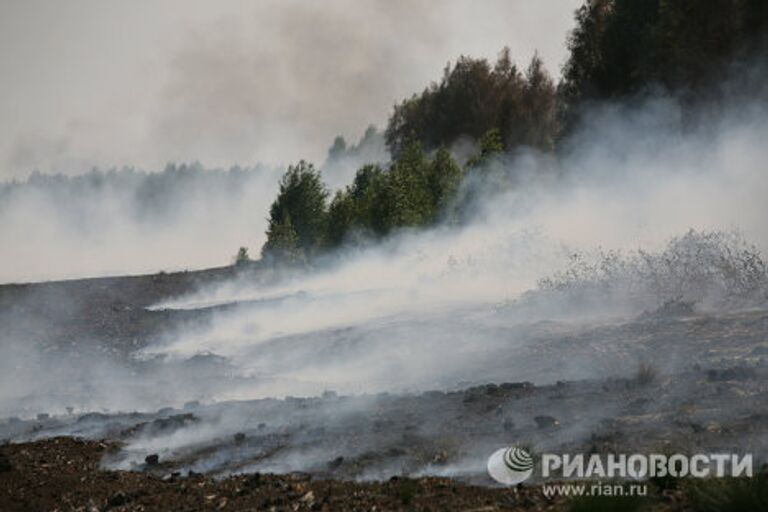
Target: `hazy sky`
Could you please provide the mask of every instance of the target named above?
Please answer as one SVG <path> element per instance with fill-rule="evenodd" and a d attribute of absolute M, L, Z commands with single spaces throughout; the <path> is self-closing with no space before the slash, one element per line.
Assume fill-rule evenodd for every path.
<path fill-rule="evenodd" d="M 354 141 L 370 122 L 383 126 L 394 102 L 438 79 L 446 62 L 462 54 L 494 58 L 503 45 L 509 45 L 516 60 L 524 66 L 537 49 L 555 75 L 565 58 L 565 38 L 579 0 L 533 2 L 528 0 L 446 1 L 407 0 L 241 1 L 166 0 L 162 1 L 76 0 L 69 1 L 1 0 L 0 15 L 0 179 L 21 178 L 36 168 L 42 171 L 82 172 L 95 165 L 102 167 L 132 165 L 156 170 L 170 160 L 199 160 L 208 165 L 248 164 L 259 160 L 276 164 L 306 158 L 320 162 L 336 133 Z"/>

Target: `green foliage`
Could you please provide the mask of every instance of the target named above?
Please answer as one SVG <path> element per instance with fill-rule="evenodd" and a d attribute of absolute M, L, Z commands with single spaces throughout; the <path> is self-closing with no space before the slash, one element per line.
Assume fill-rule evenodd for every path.
<path fill-rule="evenodd" d="M 331 247 L 340 246 L 345 239 L 355 222 L 355 204 L 349 191 L 337 191 L 329 207 L 327 243 Z"/>
<path fill-rule="evenodd" d="M 329 208 L 326 241 L 329 249 L 345 243 L 354 243 L 366 238 L 379 238 L 385 236 L 393 229 L 403 227 L 425 226 L 435 222 L 451 203 L 462 181 L 463 171 L 446 149 L 439 149 L 432 159 L 427 158 L 418 142 L 410 142 L 386 171 L 375 165 L 366 165 L 358 170 L 352 184 L 336 193 Z"/>
<path fill-rule="evenodd" d="M 305 254 L 299 247 L 299 240 L 290 217 L 287 213 L 279 222 L 271 222 L 267 234 L 267 240 L 262 248 L 262 256 L 268 259 L 281 262 L 290 263 L 300 262 L 305 260 Z"/>
<path fill-rule="evenodd" d="M 281 179 L 279 193 L 271 208 L 266 242 L 262 250 L 263 256 L 285 254 L 301 257 L 310 257 L 322 246 L 326 234 L 328 215 L 326 204 L 328 193 L 319 173 L 312 165 L 302 160 L 296 165 L 290 167 Z"/>
<path fill-rule="evenodd" d="M 392 196 L 389 184 L 390 174 L 384 172 L 378 165 L 366 165 L 359 169 L 352 184 L 342 191 L 338 191 L 330 205 L 327 240 L 329 247 L 336 247 L 345 242 L 352 242 L 363 236 L 381 237 L 386 235 L 392 227 L 393 207 Z"/>
<path fill-rule="evenodd" d="M 555 141 L 560 131 L 560 127 L 557 112 L 557 103 L 556 88 L 551 78 L 545 69 L 543 61 L 535 54 L 526 72 L 523 90 L 523 99 L 520 109 L 520 122 L 513 124 L 511 128 L 518 130 L 510 137 L 525 145 L 547 151 L 554 149 Z"/>
<path fill-rule="evenodd" d="M 367 165 L 358 170 L 352 185 L 348 191 L 354 203 L 355 221 L 354 225 L 358 228 L 377 236 L 385 236 L 391 228 L 391 211 L 393 207 L 393 199 L 388 185 L 389 175 L 376 165 Z"/>
<path fill-rule="evenodd" d="M 425 184 L 429 193 L 431 201 L 431 210 L 433 221 L 443 211 L 449 206 L 460 186 L 463 176 L 463 171 L 445 148 L 440 148 L 436 153 L 433 159 L 426 168 Z"/>
<path fill-rule="evenodd" d="M 452 65 L 447 65 L 441 80 L 395 106 L 383 136 L 393 159 L 387 170 L 372 164 L 358 169 L 353 183 L 337 193 L 327 208 L 328 193 L 317 171 L 304 161 L 288 169 L 280 185 L 280 193 L 271 208 L 264 255 L 298 260 L 312 258 L 318 251 L 365 239 L 382 237 L 399 228 L 431 225 L 443 216 L 454 221 L 469 213 L 486 191 L 515 186 L 515 176 L 504 172 L 487 172 L 504 152 L 523 146 L 545 151 L 555 150 L 556 142 L 574 126 L 585 103 L 634 95 L 659 84 L 671 90 L 699 91 L 716 82 L 727 60 L 744 51 L 768 53 L 768 9 L 764 0 L 588 0 L 575 12 L 576 24 L 568 39 L 570 55 L 557 88 L 536 54 L 523 72 L 517 68 L 505 47 L 493 65 L 485 60 L 462 56 Z M 329 151 L 326 163 L 341 167 L 361 161 L 385 161 L 382 136 L 371 125 L 358 144 L 349 145 L 342 137 L 337 137 Z M 706 286 L 718 279 L 728 291 L 738 285 L 751 294 L 764 293 L 764 264 L 746 253 L 744 266 L 733 269 L 717 268 L 699 280 Z M 668 298 L 676 277 L 657 272 L 662 266 L 641 253 L 634 261 L 624 262 L 614 255 L 600 269 L 615 271 L 611 276 L 595 274 L 589 278 L 598 286 L 647 262 L 657 267 L 647 274 L 664 276 L 658 280 Z M 466 136 L 478 144 L 478 152 L 465 163 L 466 174 L 445 149 Z M 576 274 L 552 281 L 553 286 L 578 281 Z"/>
<path fill-rule="evenodd" d="M 468 159 L 465 166 L 468 168 L 480 167 L 488 163 L 494 156 L 503 152 L 503 146 L 500 133 L 498 129 L 492 128 L 482 136 L 479 142 L 479 152 Z"/>
<path fill-rule="evenodd" d="M 420 140 L 427 149 L 449 146 L 460 138 L 468 136 L 476 140 L 492 129 L 497 129 L 504 149 L 510 149 L 523 144 L 549 149 L 557 129 L 554 107 L 556 91 L 538 56 L 534 57 L 528 72 L 524 75 L 512 64 L 508 49 L 504 49 L 493 67 L 485 60 L 460 57 L 453 67 L 447 66 L 441 81 L 395 106 L 385 134 L 388 146 L 394 155 L 399 155 L 413 139 Z M 552 130 L 554 133 L 540 134 L 542 129 Z"/>
<path fill-rule="evenodd" d="M 432 219 L 431 196 L 427 186 L 426 179 L 428 163 L 418 142 L 410 142 L 394 162 L 389 172 L 388 186 L 392 199 L 391 222 L 392 226 L 416 226 L 423 225 Z"/>
<path fill-rule="evenodd" d="M 765 32 L 768 27 L 768 9 L 762 0 L 715 0 L 704 2 L 697 0 L 588 0 L 576 11 L 576 26 L 568 40 L 570 57 L 563 69 L 563 79 L 559 86 L 561 118 L 569 125 L 574 122 L 583 101 L 607 99 L 635 94 L 652 85 L 659 84 L 671 90 L 685 91 L 689 94 L 703 92 L 720 78 L 727 61 L 742 51 L 767 51 Z"/>

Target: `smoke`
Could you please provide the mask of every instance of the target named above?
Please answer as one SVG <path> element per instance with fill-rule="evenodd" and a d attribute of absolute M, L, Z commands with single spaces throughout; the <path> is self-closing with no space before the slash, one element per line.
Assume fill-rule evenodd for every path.
<path fill-rule="evenodd" d="M 565 55 L 565 36 L 578 0 L 564 0 L 544 6 L 527 2 L 488 1 L 477 7 L 461 1 L 442 2 L 439 8 L 429 1 L 372 1 L 334 0 L 321 3 L 271 0 L 257 3 L 237 0 L 215 3 L 196 1 L 133 2 L 129 8 L 114 0 L 95 5 L 83 0 L 52 8 L 42 1 L 4 1 L 0 9 L 0 70 L 5 78 L 0 86 L 0 178 L 24 177 L 32 171 L 78 173 L 93 166 L 107 168 L 120 164 L 155 170 L 169 161 L 199 161 L 212 168 L 259 162 L 278 165 L 303 158 L 320 163 L 336 134 L 354 140 L 371 122 L 383 127 L 394 103 L 426 86 L 440 74 L 444 65 L 462 53 L 492 58 L 507 44 L 523 65 L 537 49 L 555 75 Z"/>
<path fill-rule="evenodd" d="M 146 173 L 129 170 L 92 173 L 77 177 L 33 175 L 26 183 L 0 185 L 0 281 L 24 281 L 124 274 L 152 273 L 161 270 L 179 270 L 230 265 L 239 246 L 248 246 L 255 256 L 264 240 L 267 206 L 273 198 L 281 171 L 261 166 L 253 169 L 207 170 L 196 164 L 191 166 L 170 166 L 162 173 Z"/>
<path fill-rule="evenodd" d="M 768 247 L 765 158 L 768 123 L 765 101 L 733 97 L 723 110 L 700 111 L 701 123 L 691 127 L 674 97 L 656 96 L 628 103 L 597 105 L 556 157 L 525 150 L 490 163 L 482 180 L 469 179 L 461 196 L 473 198 L 467 223 L 399 232 L 381 244 L 347 248 L 307 268 L 254 278 L 249 275 L 155 304 L 142 313 L 175 320 L 143 346 L 120 358 L 46 353 L 15 339 L 4 348 L 0 413 L 29 415 L 37 408 L 60 409 L 71 402 L 78 411 L 105 408 L 148 409 L 202 399 L 211 405 L 189 405 L 194 417 L 173 419 L 146 415 L 141 429 L 122 431 L 127 448 L 109 467 L 137 468 L 145 455 L 157 450 L 198 471 L 294 470 L 323 468 L 338 450 L 363 458 L 367 441 L 389 448 L 414 439 L 389 432 L 386 415 L 372 420 L 372 410 L 408 421 L 416 406 L 408 396 L 432 390 L 433 407 L 456 412 L 463 397 L 445 392 L 491 382 L 529 381 L 538 385 L 630 374 L 641 359 L 673 374 L 690 362 L 691 344 L 668 344 L 678 333 L 660 330 L 653 342 L 666 344 L 663 352 L 642 341 L 648 330 L 633 321 L 671 300 L 703 300 L 692 307 L 715 313 L 764 304 L 765 265 L 754 264 L 758 292 L 735 304 L 720 301 L 733 269 L 762 256 Z M 237 194 L 203 180 L 183 189 L 171 212 L 145 218 L 147 204 L 123 189 L 93 189 L 83 210 L 63 208 L 29 187 L 6 195 L 8 217 L 34 219 L 43 231 L 30 234 L 18 224 L 3 224 L 1 235 L 10 277 L 54 269 L 67 274 L 107 272 L 128 253 L 133 271 L 183 261 L 206 266 L 264 230 L 260 216 L 275 193 L 276 173 L 258 171 L 236 182 Z M 196 85 L 168 89 L 170 109 L 163 112 L 162 144 L 183 149 L 207 116 L 208 93 L 218 91 L 220 73 L 198 81 L 199 69 L 214 70 L 222 55 L 232 60 L 225 68 L 243 68 L 232 82 L 239 87 L 255 81 L 247 52 L 236 52 L 225 34 L 220 42 L 201 39 L 202 68 L 190 54 L 177 62 L 182 80 Z M 228 93 L 211 120 L 215 132 L 233 136 L 228 152 L 251 137 L 264 137 L 278 149 L 286 134 L 277 123 L 271 136 L 259 131 L 238 138 L 243 95 Z M 434 451 L 455 449 L 455 465 L 440 470 L 454 474 L 474 464 L 461 440 L 444 449 L 440 415 L 431 409 L 420 412 L 432 421 L 418 431 L 418 442 Z M 623 405 L 619 396 L 614 404 L 595 403 L 557 436 L 539 435 L 545 444 L 583 439 L 596 423 Z M 313 97 L 304 105 L 302 84 L 285 91 L 296 103 L 296 112 L 275 107 L 264 119 L 274 121 L 307 108 L 308 118 L 328 121 L 331 108 Z M 61 428 L 30 435 L 87 431 L 93 436 L 108 435 L 112 425 L 67 419 Z M 431 472 L 430 459 L 407 465 L 379 466 L 367 475 L 378 477 L 411 469 Z M 304 54 L 298 61 L 320 82 L 329 69 Z M 368 439 L 348 423 L 358 417 L 381 422 Z M 349 106 L 362 105 L 364 82 L 351 81 Z M 332 51 L 310 31 L 301 44 Z M 253 443 L 233 449 L 234 436 L 245 430 Z M 673 270 L 669 288 L 651 286 L 665 275 L 659 271 Z M 485 419 L 454 417 L 481 432 Z M 319 423 L 349 444 L 339 442 L 312 428 Z M 334 26 L 324 8 L 312 7 L 310 13 Z M 276 67 L 279 83 L 290 83 L 292 72 Z M 585 266 L 570 267 L 574 254 L 587 254 Z M 606 287 L 610 293 L 586 295 L 581 291 Z M 638 270 L 644 253 L 652 271 Z M 344 400 L 323 391 L 358 395 Z M 690 390 L 674 386 L 676 399 Z M 309 122 L 301 137 L 316 131 Z M 265 95 L 275 94 L 266 78 Z M 511 385 L 510 394 L 529 387 Z M 499 425 L 494 440 L 506 436 Z M 66 398 L 54 391 L 72 389 Z M 281 47 L 280 55 L 299 51 Z M 255 400 L 233 405 L 228 400 Z"/>
<path fill-rule="evenodd" d="M 246 375 L 266 375 L 282 383 L 258 394 L 316 394 L 327 388 L 351 392 L 425 389 L 434 384 L 454 385 L 476 371 L 493 380 L 485 367 L 497 351 L 524 349 L 530 338 L 502 335 L 495 328 L 540 319 L 569 319 L 547 304 L 560 299 L 594 320 L 632 317 L 676 299 L 701 300 L 700 307 L 726 307 L 713 296 L 754 284 L 739 281 L 747 261 L 755 261 L 755 295 L 743 294 L 748 305 L 765 299 L 765 268 L 759 259 L 767 244 L 765 193 L 768 181 L 761 167 L 765 152 L 762 142 L 768 131 L 763 103 L 717 118 L 703 130 L 686 129 L 673 98 L 655 98 L 631 107 L 608 105 L 599 109 L 573 141 L 570 151 L 559 160 L 527 152 L 496 163 L 491 170 L 515 185 L 499 190 L 499 176 L 489 178 L 497 192 L 480 194 L 473 221 L 464 226 L 441 226 L 425 232 L 404 232 L 382 245 L 352 249 L 311 271 L 290 277 L 271 285 L 234 282 L 155 306 L 159 309 L 191 309 L 235 302 L 240 306 L 218 313 L 207 328 L 175 332 L 146 353 L 183 357 L 206 351 L 226 356 Z M 575 251 L 628 251 L 627 261 L 616 259 L 619 270 L 604 269 L 599 279 L 638 279 L 643 283 L 642 294 L 620 284 L 599 301 L 580 302 L 572 296 L 549 297 L 535 311 L 491 313 L 498 304 L 513 304 L 558 269 L 566 271 Z M 564 373 L 546 374 L 523 357 L 526 364 L 504 370 L 540 383 L 558 380 Z M 649 269 L 643 270 L 632 250 L 643 249 Z M 738 228 L 754 249 L 727 233 Z M 702 232 L 664 245 L 692 229 Z M 437 351 L 442 355 L 439 367 L 429 364 Z M 592 368 L 579 368 L 579 375 L 596 375 Z M 653 286 L 661 279 L 667 287 Z"/>
<path fill-rule="evenodd" d="M 154 305 L 152 311 L 184 318 L 205 317 L 205 321 L 173 322 L 134 356 L 138 365 L 150 364 L 143 377 L 146 382 L 166 381 L 164 365 L 184 366 L 197 358 L 227 363 L 210 371 L 225 373 L 230 378 L 203 393 L 210 400 L 318 394 L 327 389 L 348 393 L 449 389 L 462 383 L 521 379 L 543 384 L 558 380 L 626 372 L 625 363 L 602 361 L 599 369 L 579 357 L 554 366 L 537 358 L 535 348 L 544 334 L 536 320 L 598 322 L 630 319 L 672 300 L 698 301 L 696 308 L 744 307 L 764 301 L 764 267 L 758 262 L 766 247 L 764 191 L 768 189 L 762 164 L 768 125 L 763 103 L 754 103 L 717 118 L 702 131 L 684 128 L 674 100 L 658 97 L 631 107 L 610 105 L 599 108 L 560 159 L 525 151 L 496 162 L 485 173 L 494 190 L 476 194 L 473 219 L 464 225 L 441 225 L 425 231 L 403 231 L 381 244 L 348 249 L 316 263 L 315 268 L 253 278 L 249 275 Z M 182 188 L 180 198 L 198 197 L 168 226 L 195 231 L 189 238 L 189 251 L 204 265 L 206 257 L 222 258 L 219 242 L 211 253 L 199 252 L 203 230 L 189 218 L 207 219 L 210 229 L 233 222 L 239 233 L 259 231 L 232 214 L 231 195 L 193 181 L 199 197 Z M 755 261 L 755 285 L 734 304 L 719 300 L 736 286 L 751 286 L 740 273 L 747 261 Z M 252 173 L 245 189 L 262 194 L 260 173 Z M 166 395 L 173 404 L 196 398 L 189 387 L 184 393 Z M 122 208 L 124 204 L 102 190 L 103 203 Z M 170 236 L 168 250 L 178 255 L 181 237 Z M 238 204 L 247 211 L 256 200 L 246 193 Z M 666 243 L 692 229 L 698 231 L 681 242 Z M 735 228 L 752 247 L 728 234 Z M 216 197 L 227 207 L 216 217 Z M 573 268 L 573 254 L 582 254 L 579 266 Z M 185 376 L 177 384 L 166 389 L 184 389 Z M 187 213 L 202 204 L 199 218 Z M 61 378 L 78 380 L 76 372 Z M 82 262 L 84 272 L 93 262 Z M 102 407 L 111 401 L 106 393 Z"/>
<path fill-rule="evenodd" d="M 533 441 L 539 449 L 582 445 L 627 403 L 624 393 L 604 394 L 608 376 L 633 377 L 640 361 L 679 380 L 653 410 L 672 410 L 689 400 L 695 380 L 685 377 L 694 356 L 711 362 L 692 339 L 674 324 L 643 323 L 681 290 L 726 290 L 730 268 L 765 253 L 766 178 L 762 170 L 768 126 L 764 103 L 757 102 L 717 117 L 701 131 L 685 126 L 673 98 L 655 98 L 630 106 L 601 106 L 558 158 L 525 151 L 491 163 L 480 183 L 470 180 L 473 216 L 464 224 L 403 231 L 382 243 L 347 249 L 303 270 L 282 270 L 256 279 L 250 274 L 153 305 L 150 312 L 173 319 L 145 346 L 129 353 L 127 361 L 55 357 L 46 354 L 10 352 L 1 375 L 14 379 L 35 364 L 43 369 L 37 379 L 18 379 L 0 403 L 5 414 L 33 414 L 34 407 L 60 411 L 65 401 L 52 390 L 66 387 L 77 412 L 102 408 L 151 409 L 164 404 L 179 407 L 189 399 L 206 402 L 154 414 L 56 418 L 43 430 L 24 430 L 26 423 L 4 427 L 15 439 L 69 433 L 98 437 L 118 435 L 125 448 L 104 461 L 107 468 L 144 469 L 143 458 L 154 452 L 177 468 L 215 473 L 304 470 L 360 478 L 385 478 L 393 474 L 477 474 L 477 459 L 510 436 Z M 528 384 L 467 388 L 474 385 L 523 381 L 535 383 L 548 412 L 564 423 L 554 434 L 535 425 L 553 420 L 548 416 L 534 418 L 521 398 L 532 392 Z M 693 307 L 719 315 L 734 308 L 764 305 L 765 295 L 758 293 L 741 302 L 703 301 Z M 559 381 L 586 380 L 579 384 L 591 401 L 566 404 Z M 650 286 L 661 270 L 674 272 L 669 289 Z M 739 416 L 741 409 L 729 400 L 717 420 L 724 422 Z M 587 273 L 572 272 L 573 254 L 585 254 Z M 637 271 L 638 254 L 648 255 L 651 271 Z M 640 282 L 641 301 L 626 282 Z M 610 293 L 584 294 L 597 287 Z M 84 362 L 92 371 L 78 370 Z"/>
<path fill-rule="evenodd" d="M 423 88 L 440 75 L 444 65 L 463 53 L 491 58 L 506 44 L 522 65 L 538 50 L 554 75 L 565 55 L 564 37 L 578 1 L 564 0 L 558 10 L 522 2 L 486 2 L 480 7 L 449 1 L 436 10 L 430 2 L 355 2 L 336 0 L 320 4 L 301 2 L 224 2 L 214 7 L 206 2 L 136 2 L 129 10 L 117 2 L 77 2 L 57 9 L 37 2 L 4 2 L 0 10 L 0 69 L 6 78 L 0 85 L 0 179 L 27 178 L 32 171 L 78 175 L 93 167 L 107 169 L 123 165 L 141 169 L 160 169 L 167 162 L 203 162 L 206 168 L 226 168 L 235 163 L 250 167 L 261 161 L 272 170 L 303 158 L 322 165 L 330 188 L 344 187 L 360 164 L 388 160 L 381 134 L 364 132 L 371 122 L 383 127 L 394 103 Z M 177 200 L 174 214 L 137 222 L 132 183 L 117 182 L 113 187 L 83 187 L 66 200 L 37 187 L 16 187 L 0 199 L 0 283 L 196 268 L 226 265 L 239 246 L 247 246 L 255 256 L 263 241 L 264 217 L 276 190 L 276 173 L 259 169 L 263 176 L 244 179 L 242 189 L 206 190 L 205 180 Z M 337 134 L 356 144 L 343 154 L 328 159 L 328 149 Z M 550 27 L 551 33 L 533 29 L 538 26 Z"/>

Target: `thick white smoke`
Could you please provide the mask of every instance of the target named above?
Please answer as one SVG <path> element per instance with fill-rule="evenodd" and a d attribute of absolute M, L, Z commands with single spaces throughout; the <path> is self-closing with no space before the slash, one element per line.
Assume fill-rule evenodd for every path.
<path fill-rule="evenodd" d="M 764 252 L 768 237 L 764 221 L 768 208 L 762 197 L 768 189 L 768 178 L 763 171 L 768 124 L 762 105 L 755 104 L 714 120 L 705 130 L 684 131 L 675 102 L 662 97 L 631 108 L 607 106 L 597 111 L 561 161 L 526 152 L 497 165 L 505 176 L 515 176 L 516 185 L 494 195 L 481 196 L 474 222 L 462 227 L 440 227 L 424 232 L 406 232 L 380 246 L 348 251 L 318 270 L 296 275 L 271 286 L 234 282 L 156 307 L 189 309 L 238 301 L 241 305 L 218 314 L 206 329 L 180 330 L 147 352 L 183 357 L 206 351 L 226 356 L 245 374 L 267 376 L 273 384 L 255 394 L 317 393 L 328 387 L 352 391 L 365 391 L 456 383 L 489 361 L 488 352 L 524 346 L 516 337 L 500 339 L 493 327 L 514 325 L 522 319 L 513 312 L 495 317 L 494 305 L 513 301 L 558 269 L 566 269 L 573 251 L 596 249 L 659 252 L 670 238 L 688 231 L 738 230 Z M 619 297 L 580 311 L 590 318 L 632 316 L 676 297 L 659 296 L 638 302 L 629 297 Z M 542 382 L 559 379 L 563 374 L 537 374 L 521 364 L 518 375 Z M 524 320 L 557 319 L 555 310 L 527 311 Z M 436 352 L 440 354 L 440 365 L 433 365 Z"/>
<path fill-rule="evenodd" d="M 76 178 L 35 176 L 20 184 L 0 185 L 0 282 L 17 282 L 205 268 L 230 265 L 239 247 L 247 246 L 256 257 L 264 238 L 268 205 L 272 201 L 282 169 L 260 167 L 246 170 L 212 171 L 193 165 L 152 174 L 130 171 L 98 172 Z"/>

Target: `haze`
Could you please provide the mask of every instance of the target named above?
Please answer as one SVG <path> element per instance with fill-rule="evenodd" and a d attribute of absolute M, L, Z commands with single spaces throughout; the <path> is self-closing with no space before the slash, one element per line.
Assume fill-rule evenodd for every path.
<path fill-rule="evenodd" d="M 556 75 L 565 57 L 565 37 L 578 3 L 574 0 L 541 3 L 497 0 L 478 3 L 457 1 L 437 2 L 332 0 L 323 2 L 243 1 L 212 2 L 175 0 L 156 2 L 8 0 L 0 5 L 0 170 L 0 180 L 24 179 L 31 171 L 81 173 L 91 168 L 129 165 L 155 170 L 169 161 L 200 161 L 208 166 L 290 162 L 302 158 L 321 161 L 335 134 L 356 140 L 370 122 L 383 126 L 393 104 L 439 78 L 443 65 L 463 54 L 492 58 L 507 44 L 518 62 L 524 65 L 537 50 L 552 73 Z"/>

